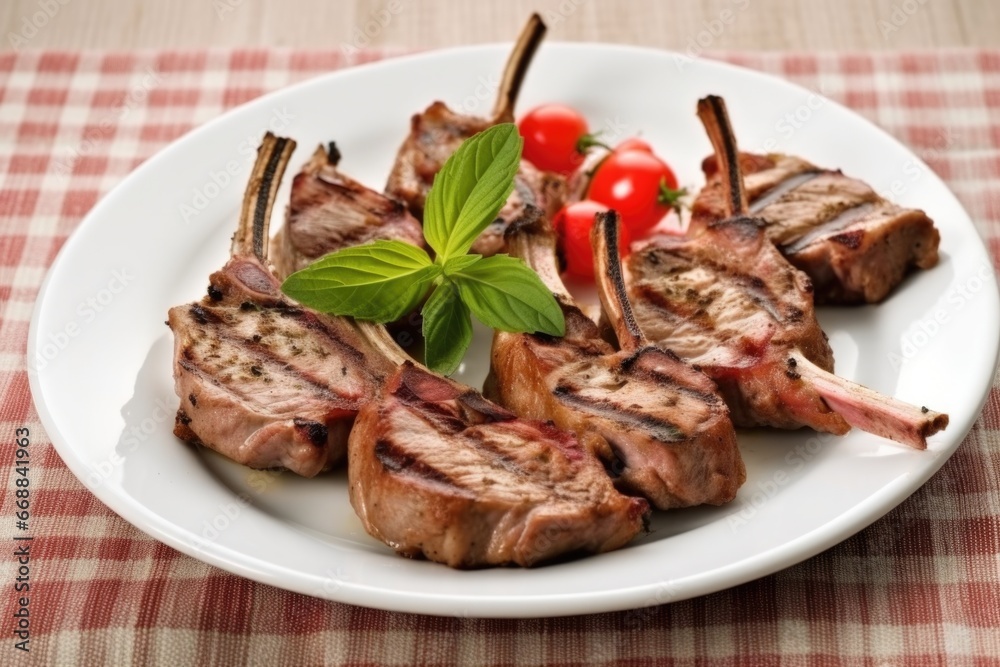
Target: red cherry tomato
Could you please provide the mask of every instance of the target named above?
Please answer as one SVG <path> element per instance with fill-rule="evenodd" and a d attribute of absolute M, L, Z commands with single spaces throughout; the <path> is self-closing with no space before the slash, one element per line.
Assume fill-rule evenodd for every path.
<path fill-rule="evenodd" d="M 654 151 L 651 145 L 643 139 L 636 137 L 632 137 L 623 141 L 614 147 L 613 151 L 616 152 L 639 151 L 654 154 Z"/>
<path fill-rule="evenodd" d="M 585 278 L 594 278 L 594 264 L 593 247 L 590 236 L 596 214 L 610 209 L 594 201 L 584 200 L 564 206 L 554 218 L 554 223 L 566 263 L 566 272 L 574 276 Z M 629 231 L 624 225 L 620 225 L 619 249 L 622 256 L 626 255 L 631 239 Z"/>
<path fill-rule="evenodd" d="M 548 104 L 536 108 L 526 114 L 519 123 L 519 131 L 524 140 L 522 156 L 539 169 L 562 174 L 569 174 L 581 165 L 584 157 L 577 149 L 577 142 L 589 132 L 586 119 L 576 111 L 564 105 Z"/>
<path fill-rule="evenodd" d="M 682 193 L 677 190 L 677 179 L 672 169 L 653 153 L 646 142 L 636 139 L 631 139 L 618 146 L 598 167 L 590 183 L 587 197 L 618 211 L 624 226 L 628 227 L 633 237 L 643 236 L 677 205 L 677 200 Z"/>

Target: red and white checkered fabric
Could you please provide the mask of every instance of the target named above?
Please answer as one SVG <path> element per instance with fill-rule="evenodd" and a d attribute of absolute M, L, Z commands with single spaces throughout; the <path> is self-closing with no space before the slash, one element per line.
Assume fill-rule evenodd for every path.
<path fill-rule="evenodd" d="M 971 665 L 1000 664 L 1000 389 L 994 386 L 984 413 L 958 452 L 931 481 L 884 519 L 825 553 L 775 575 L 710 596 L 645 610 L 546 620 L 486 620 L 428 617 L 379 611 L 318 600 L 252 582 L 189 558 L 143 534 L 102 505 L 67 469 L 46 440 L 29 396 L 25 359 L 28 324 L 37 291 L 59 248 L 91 207 L 139 163 L 193 127 L 244 101 L 299 80 L 348 65 L 338 51 L 217 50 L 189 52 L 96 53 L 34 52 L 0 54 L 0 471 L 3 480 L 0 526 L 0 664 L 102 665 L 277 664 L 594 664 Z M 1000 51 L 961 51 L 898 54 L 814 55 L 723 53 L 715 57 L 790 78 L 852 107 L 908 144 L 942 176 L 968 209 L 1000 266 Z M 14 431 L 23 425 L 31 428 L 33 523 L 30 656 L 14 649 L 14 542 Z M 367 51 L 358 60 L 375 60 L 387 54 Z"/>

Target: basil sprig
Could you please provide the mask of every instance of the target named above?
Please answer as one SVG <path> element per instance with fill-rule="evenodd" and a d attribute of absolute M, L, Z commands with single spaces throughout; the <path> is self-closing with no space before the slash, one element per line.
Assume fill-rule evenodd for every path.
<path fill-rule="evenodd" d="M 476 238 L 494 220 L 511 193 L 521 157 L 522 141 L 515 125 L 508 123 L 491 127 L 463 142 L 436 176 L 426 199 L 423 227 L 425 239 L 436 255 L 433 261 L 425 250 L 401 241 L 383 240 L 338 251 L 289 276 L 281 287 L 285 294 L 305 305 L 324 312 L 382 323 L 390 322 L 415 309 L 426 298 L 422 311 L 426 366 L 446 375 L 456 371 L 472 339 L 471 315 L 492 328 L 512 332 L 539 332 L 562 337 L 566 331 L 563 314 L 555 299 L 536 274 L 520 260 L 503 254 L 487 258 L 468 252 Z"/>

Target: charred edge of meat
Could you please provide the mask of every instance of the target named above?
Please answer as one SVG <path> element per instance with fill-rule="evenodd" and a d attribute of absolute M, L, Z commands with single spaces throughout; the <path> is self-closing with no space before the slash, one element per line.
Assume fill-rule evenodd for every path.
<path fill-rule="evenodd" d="M 326 158 L 329 165 L 336 167 L 339 163 L 342 157 L 342 155 L 335 141 L 329 141 L 327 145 Z"/>
<path fill-rule="evenodd" d="M 547 29 L 539 14 L 533 13 L 521 33 L 507 62 L 499 89 L 498 96 L 493 113 L 494 122 L 512 122 L 514 118 L 514 109 L 520 89 L 534 55 L 545 35 Z"/>
<path fill-rule="evenodd" d="M 328 430 L 327 426 L 318 422 L 301 418 L 295 418 L 293 422 L 295 428 L 304 435 L 307 440 L 317 447 L 324 447 L 327 443 L 328 435 Z"/>
<path fill-rule="evenodd" d="M 619 216 L 614 210 L 596 214 L 591 237 L 594 247 L 598 288 L 601 301 L 618 337 L 621 348 L 627 350 L 635 350 L 643 344 L 644 338 L 636 320 L 627 294 L 619 248 Z"/>
<path fill-rule="evenodd" d="M 266 264 L 268 228 L 275 198 L 283 175 L 296 144 L 292 139 L 280 138 L 267 131 L 262 141 L 247 190 L 244 197 L 238 230 L 234 238 L 231 252 L 233 256 L 247 257 L 251 255 Z"/>
<path fill-rule="evenodd" d="M 748 203 L 739 162 L 739 152 L 724 101 L 721 97 L 711 95 L 698 101 L 697 111 L 716 152 L 720 170 L 727 177 L 729 192 L 727 217 L 743 214 L 747 213 Z"/>
<path fill-rule="evenodd" d="M 505 242 L 515 241 L 517 237 L 544 234 L 550 231 L 548 227 L 545 223 L 544 214 L 539 208 L 531 204 L 527 204 L 521 216 L 509 224 L 505 230 L 503 235 Z"/>

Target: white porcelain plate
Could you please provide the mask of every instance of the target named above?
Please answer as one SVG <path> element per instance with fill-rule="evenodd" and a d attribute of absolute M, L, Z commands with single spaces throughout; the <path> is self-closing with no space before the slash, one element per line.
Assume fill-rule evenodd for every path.
<path fill-rule="evenodd" d="M 579 109 L 612 139 L 642 133 L 677 169 L 684 185 L 700 185 L 699 164 L 711 148 L 694 112 L 697 98 L 711 92 L 725 96 L 741 147 L 791 152 L 866 180 L 902 204 L 926 209 L 942 231 L 941 263 L 910 278 L 884 305 L 820 312 L 842 375 L 902 399 L 951 414 L 951 425 L 921 453 L 858 431 L 840 439 L 807 432 L 746 431 L 739 436 L 749 480 L 730 506 L 658 513 L 651 533 L 616 552 L 529 570 L 509 568 L 464 571 L 402 558 L 366 535 L 348 502 L 343 471 L 306 481 L 289 473 L 255 472 L 178 441 L 171 433 L 176 400 L 171 379 L 172 337 L 164 322 L 168 307 L 202 297 L 209 274 L 225 262 L 255 144 L 267 127 L 300 142 L 292 167 L 296 171 L 317 143 L 335 139 L 343 152 L 343 169 L 374 187 L 381 187 L 412 115 L 437 98 L 470 113 L 487 114 L 508 46 L 466 48 L 392 60 L 324 76 L 257 99 L 190 133 L 138 168 L 94 208 L 65 246 L 47 277 L 32 320 L 28 353 L 33 396 L 43 423 L 65 463 L 102 501 L 139 528 L 179 550 L 242 576 L 306 594 L 372 607 L 430 614 L 505 617 L 565 615 L 639 607 L 706 594 L 772 573 L 831 547 L 883 515 L 922 485 L 956 449 L 982 409 L 998 357 L 998 293 L 988 255 L 967 214 L 941 181 L 905 147 L 860 117 L 821 96 L 776 78 L 710 61 L 685 62 L 666 52 L 600 45 L 546 44 L 540 51 L 526 81 L 519 108 L 556 100 Z M 461 379 L 480 387 L 488 362 L 489 333 L 479 330 Z"/>

